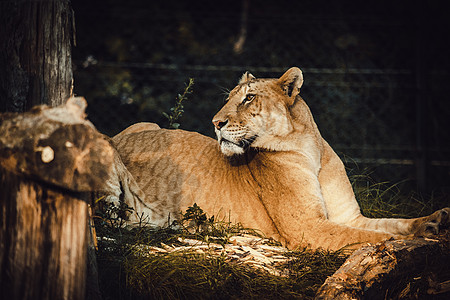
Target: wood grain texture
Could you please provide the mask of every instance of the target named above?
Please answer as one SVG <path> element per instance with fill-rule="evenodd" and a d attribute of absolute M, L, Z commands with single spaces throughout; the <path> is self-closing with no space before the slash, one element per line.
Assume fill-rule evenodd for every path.
<path fill-rule="evenodd" d="M 62 190 L 56 190 L 6 171 L 2 168 L 0 182 L 0 207 L 1 219 L 0 238 L 1 242 L 0 255 L 1 261 L 0 290 L 2 299 L 84 299 L 86 277 L 87 229 L 87 203 L 77 194 L 72 195 Z"/>
<path fill-rule="evenodd" d="M 340 268 L 331 276 L 325 282 L 317 292 L 316 299 L 407 299 L 417 297 L 421 299 L 429 299 L 423 298 L 438 293 L 447 293 L 442 297 L 450 296 L 450 291 L 438 290 L 432 286 L 448 279 L 450 267 L 450 250 L 447 230 L 440 240 L 434 240 L 419 238 L 408 240 L 392 240 L 373 245 L 368 245 L 354 252 Z M 414 289 L 412 282 L 421 288 Z M 438 278 L 436 274 L 446 278 Z M 418 297 L 417 293 L 421 293 Z"/>

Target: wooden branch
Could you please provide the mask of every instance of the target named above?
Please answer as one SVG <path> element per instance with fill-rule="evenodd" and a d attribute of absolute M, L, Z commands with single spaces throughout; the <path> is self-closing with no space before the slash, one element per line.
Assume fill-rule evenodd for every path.
<path fill-rule="evenodd" d="M 450 276 L 448 272 L 450 268 L 450 247 L 447 230 L 436 240 L 418 238 L 410 240 L 392 240 L 374 245 L 368 245 L 354 252 L 341 267 L 333 275 L 329 277 L 317 292 L 316 299 L 388 299 L 405 298 L 405 296 L 421 294 L 421 299 L 430 294 L 445 293 L 450 291 L 445 289 L 448 278 L 436 278 L 436 274 L 446 277 Z"/>
<path fill-rule="evenodd" d="M 66 189 L 79 192 L 83 191 L 87 192 L 102 188 L 106 179 L 111 171 L 114 154 L 114 150 L 106 139 L 99 133 L 89 121 L 85 120 L 85 113 L 86 101 L 82 98 L 71 98 L 65 105 L 54 108 L 43 106 L 36 107 L 28 113 L 22 114 L 3 114 L 0 129 L 0 163 L 2 167 L 11 172 Z"/>
<path fill-rule="evenodd" d="M 70 299 L 99 298 L 96 270 L 95 256 L 90 228 L 90 192 L 102 189 L 113 167 L 114 151 L 107 141 L 85 118 L 84 110 L 87 104 L 83 98 L 70 98 L 66 105 L 53 108 L 42 106 L 24 114 L 5 114 L 1 116 L 0 133 L 0 299 Z"/>

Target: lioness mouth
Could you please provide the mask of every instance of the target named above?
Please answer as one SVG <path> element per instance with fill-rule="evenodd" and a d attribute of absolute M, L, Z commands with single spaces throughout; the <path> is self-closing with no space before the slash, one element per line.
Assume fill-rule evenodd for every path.
<path fill-rule="evenodd" d="M 252 143 L 254 142 L 257 137 L 257 135 L 255 135 L 249 138 L 245 138 L 240 141 L 237 143 L 231 141 L 224 138 L 221 138 L 219 142 L 220 144 L 225 143 L 227 143 L 232 144 L 241 148 L 245 150 L 249 148 Z"/>

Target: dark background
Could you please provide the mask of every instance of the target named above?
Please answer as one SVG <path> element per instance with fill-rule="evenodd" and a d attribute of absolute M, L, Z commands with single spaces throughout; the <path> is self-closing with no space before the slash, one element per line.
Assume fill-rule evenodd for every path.
<path fill-rule="evenodd" d="M 150 1 L 146 0 L 112 1 L 82 0 L 71 3 L 75 12 L 77 45 L 73 49 L 75 93 L 87 98 L 89 117 L 101 132 L 112 136 L 137 121 L 154 121 L 164 128 L 168 123 L 161 113 L 168 111 L 190 77 L 195 79 L 194 91 L 185 104 L 185 114 L 180 121 L 182 129 L 198 131 L 213 137 L 211 118 L 222 105 L 227 91 L 232 89 L 243 72 L 247 70 L 257 77 L 278 77 L 291 66 L 299 66 L 303 71 L 305 80 L 301 94 L 310 107 L 323 136 L 351 168 L 363 169 L 369 168 L 376 181 L 403 182 L 406 189 L 448 194 L 450 188 L 449 79 L 449 19 L 444 1 L 327 1 L 320 0 L 294 1 L 248 1 L 247 23 L 242 18 L 245 1 Z M 235 52 L 234 47 L 244 26 L 247 35 L 241 52 Z"/>

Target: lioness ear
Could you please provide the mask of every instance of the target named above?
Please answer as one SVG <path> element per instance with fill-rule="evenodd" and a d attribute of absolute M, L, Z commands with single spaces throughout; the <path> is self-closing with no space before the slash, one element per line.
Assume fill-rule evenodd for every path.
<path fill-rule="evenodd" d="M 295 67 L 292 67 L 283 74 L 278 80 L 279 83 L 281 87 L 285 92 L 291 99 L 290 103 L 287 104 L 292 105 L 294 101 L 296 96 L 299 94 L 301 86 L 302 86 L 303 82 L 303 77 L 302 72 L 299 68 Z"/>
<path fill-rule="evenodd" d="M 244 73 L 240 79 L 239 83 L 237 84 L 241 84 L 252 80 L 253 79 L 257 79 L 254 76 L 247 71 L 247 72 Z"/>

